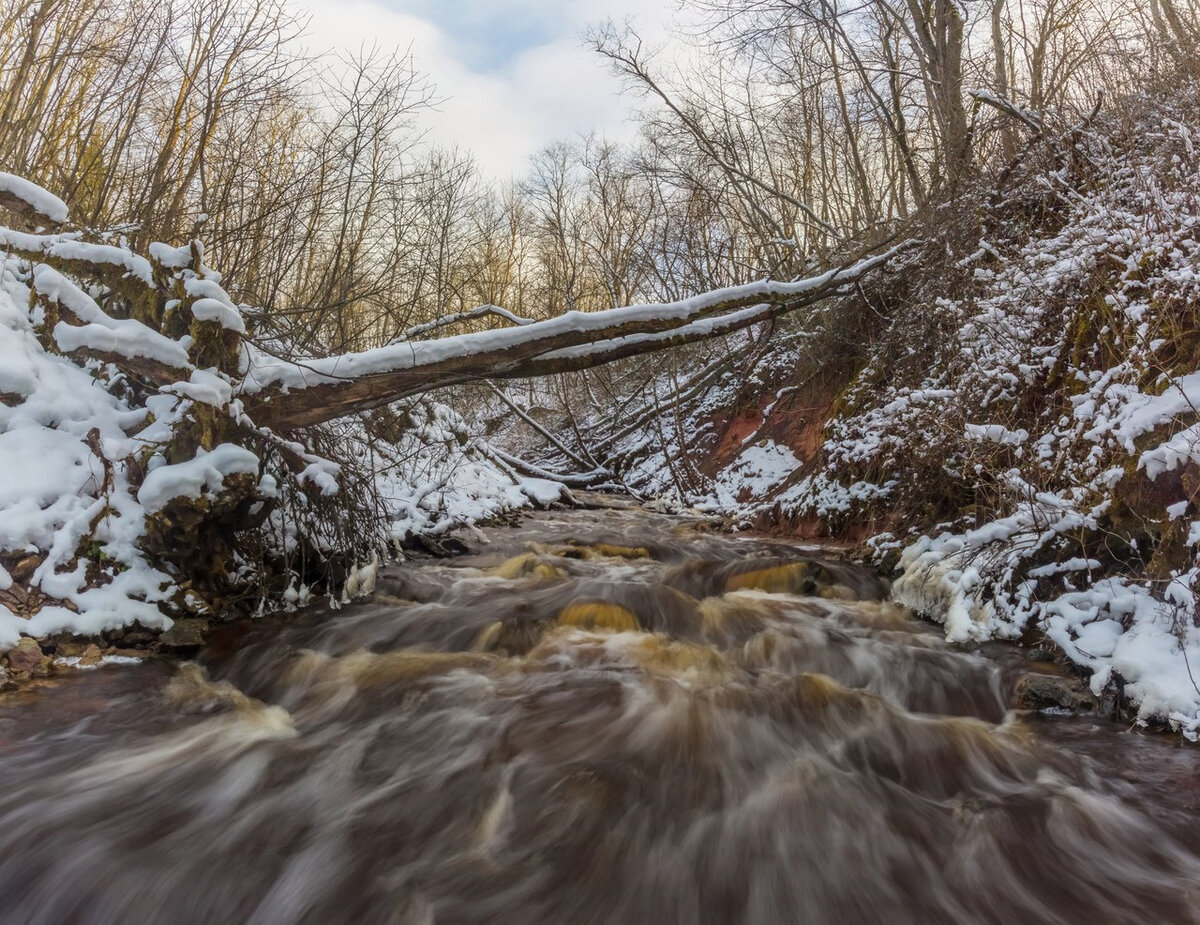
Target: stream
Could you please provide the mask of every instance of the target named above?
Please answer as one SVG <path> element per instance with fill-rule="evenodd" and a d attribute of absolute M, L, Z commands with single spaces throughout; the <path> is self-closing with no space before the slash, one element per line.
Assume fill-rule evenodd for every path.
<path fill-rule="evenodd" d="M 1180 923 L 1200 921 L 1200 750 L 1097 717 L 1010 710 L 1014 680 L 1027 671 L 1054 672 L 1011 644 L 967 650 L 946 645 L 939 630 L 886 602 L 887 584 L 826 548 L 711 532 L 703 521 L 622 509 L 540 513 L 516 528 L 490 528 L 457 559 L 410 561 L 382 571 L 373 597 L 334 610 L 325 604 L 217 634 L 192 663 L 101 666 L 0 700 L 0 917 L 2 923 L 654 923 Z"/>

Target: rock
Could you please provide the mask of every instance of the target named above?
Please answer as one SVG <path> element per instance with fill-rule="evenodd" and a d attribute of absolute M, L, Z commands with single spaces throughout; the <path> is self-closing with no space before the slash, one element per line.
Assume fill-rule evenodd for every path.
<path fill-rule="evenodd" d="M 209 626 L 209 621 L 198 618 L 182 618 L 174 621 L 173 625 L 159 636 L 158 645 L 169 648 L 186 648 L 203 647 Z"/>
<path fill-rule="evenodd" d="M 58 642 L 55 647 L 55 654 L 61 658 L 81 657 L 88 647 L 87 643 L 69 637 Z"/>
<path fill-rule="evenodd" d="M 1030 673 L 1021 676 L 1016 682 L 1012 703 L 1015 708 L 1031 710 L 1058 709 L 1074 712 L 1094 708 L 1093 698 L 1079 689 L 1078 685 L 1070 680 L 1050 675 L 1035 673 Z"/>
<path fill-rule="evenodd" d="M 490 574 L 509 580 L 530 577 L 541 579 L 552 579 L 564 577 L 564 573 L 552 564 L 545 562 L 536 553 L 525 553 L 510 559 L 490 570 Z"/>
<path fill-rule="evenodd" d="M 77 664 L 81 667 L 88 667 L 98 665 L 101 661 L 103 657 L 101 651 L 97 645 L 91 644 L 86 647 L 79 656 L 79 661 Z"/>
<path fill-rule="evenodd" d="M 454 537 L 443 537 L 440 544 L 445 555 L 451 556 L 464 555 L 469 554 L 470 550 L 468 546 L 460 540 Z"/>
<path fill-rule="evenodd" d="M 436 558 L 446 558 L 470 553 L 469 547 L 459 539 L 452 537 L 435 538 L 420 534 L 415 534 L 410 536 L 404 541 L 403 546 L 406 550 L 415 550 Z"/>
<path fill-rule="evenodd" d="M 800 561 L 732 574 L 725 580 L 724 587 L 725 592 L 749 589 L 759 590 L 770 593 L 784 593 L 807 596 L 819 593 L 821 586 L 817 579 L 818 567 L 808 561 Z"/>
<path fill-rule="evenodd" d="M 597 554 L 611 558 L 632 559 L 645 559 L 652 558 L 649 549 L 644 546 L 633 547 L 629 546 L 605 543 L 596 543 L 591 546 Z"/>
<path fill-rule="evenodd" d="M 141 649 L 134 649 L 120 648 L 113 646 L 108 646 L 103 653 L 104 656 L 114 656 L 122 658 L 134 658 L 144 660 L 151 658 L 153 654 Z"/>
<path fill-rule="evenodd" d="M 27 584 L 35 571 L 42 562 L 42 557 L 36 554 L 30 554 L 20 559 L 13 567 L 8 570 L 14 581 L 21 584 Z"/>
<path fill-rule="evenodd" d="M 22 637 L 18 645 L 7 652 L 8 663 L 12 671 L 17 674 L 31 675 L 38 672 L 42 665 L 43 653 L 38 643 L 30 637 Z"/>
<path fill-rule="evenodd" d="M 110 630 L 104 633 L 98 642 L 107 645 L 116 645 L 120 647 L 130 648 L 148 645 L 156 641 L 160 635 L 158 631 L 151 631 L 144 627 L 139 622 L 135 622 L 129 626 Z"/>

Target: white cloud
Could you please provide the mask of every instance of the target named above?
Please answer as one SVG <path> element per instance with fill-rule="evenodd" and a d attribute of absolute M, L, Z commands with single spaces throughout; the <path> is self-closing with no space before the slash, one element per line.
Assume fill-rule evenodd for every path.
<path fill-rule="evenodd" d="M 554 140 L 593 130 L 614 139 L 631 137 L 633 129 L 627 118 L 632 103 L 619 95 L 620 83 L 595 54 L 581 45 L 580 33 L 591 23 L 610 18 L 618 21 L 635 16 L 639 29 L 651 37 L 662 38 L 674 0 L 467 0 L 452 8 L 431 0 L 292 0 L 295 9 L 312 17 L 306 40 L 314 51 L 335 51 L 376 45 L 383 50 L 412 48 L 419 69 L 431 77 L 445 101 L 424 119 L 433 140 L 471 150 L 484 169 L 500 177 L 522 173 L 529 157 Z M 508 17 L 514 28 L 503 35 L 510 47 L 489 49 L 488 56 L 471 51 L 500 33 L 494 26 Z"/>

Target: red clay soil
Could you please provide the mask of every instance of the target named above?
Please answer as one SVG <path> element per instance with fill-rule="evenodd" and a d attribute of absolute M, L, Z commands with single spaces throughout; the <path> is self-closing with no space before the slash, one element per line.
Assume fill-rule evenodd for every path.
<path fill-rule="evenodd" d="M 789 485 L 820 468 L 826 427 L 837 397 L 845 386 L 844 382 L 831 379 L 815 382 L 777 398 L 774 389 L 749 398 L 734 417 L 714 421 L 720 436 L 715 449 L 700 465 L 700 470 L 711 477 L 734 461 L 742 451 L 748 438 L 755 441 L 769 439 L 790 449 L 803 463 L 782 487 Z M 878 520 L 841 523 L 832 533 L 827 522 L 816 516 L 797 518 L 783 515 L 776 507 L 756 515 L 752 529 L 770 534 L 805 539 L 833 540 L 841 543 L 856 544 L 895 525 Z M 773 403 L 769 416 L 764 422 L 762 413 Z"/>
<path fill-rule="evenodd" d="M 755 440 L 769 439 L 790 449 L 804 464 L 801 471 L 807 471 L 811 463 L 818 458 L 824 442 L 824 429 L 836 398 L 844 385 L 838 383 L 818 383 L 787 393 L 777 400 L 775 391 L 751 397 L 752 404 L 745 406 L 733 417 L 717 424 L 720 436 L 717 446 L 707 460 L 701 462 L 701 470 L 710 477 L 732 462 L 742 452 L 746 440 L 753 435 Z M 770 415 L 764 422 L 763 413 L 773 403 Z"/>

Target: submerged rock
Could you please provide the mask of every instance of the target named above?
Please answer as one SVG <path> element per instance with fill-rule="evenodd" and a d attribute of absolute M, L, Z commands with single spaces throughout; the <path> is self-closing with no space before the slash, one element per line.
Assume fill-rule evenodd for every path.
<path fill-rule="evenodd" d="M 563 577 L 564 573 L 556 567 L 544 561 L 536 553 L 525 553 L 512 558 L 491 570 L 491 574 L 504 579 L 511 580 L 530 577 L 538 579 L 557 579 Z"/>
<path fill-rule="evenodd" d="M 636 631 L 641 629 L 636 615 L 627 608 L 617 604 L 599 601 L 592 602 L 575 602 L 563 609 L 556 620 L 559 626 L 571 626 L 589 630 Z"/>

